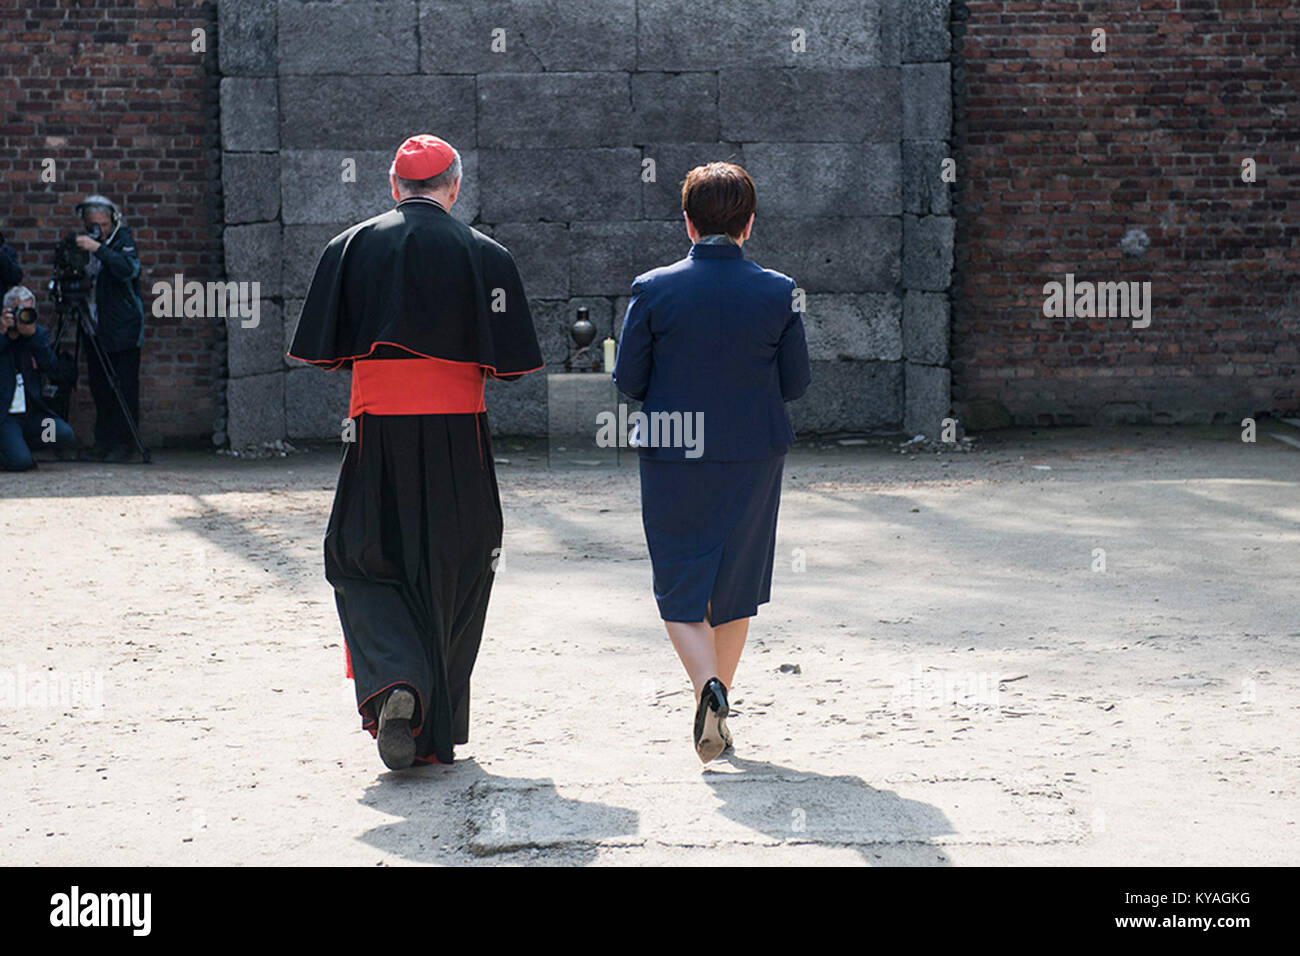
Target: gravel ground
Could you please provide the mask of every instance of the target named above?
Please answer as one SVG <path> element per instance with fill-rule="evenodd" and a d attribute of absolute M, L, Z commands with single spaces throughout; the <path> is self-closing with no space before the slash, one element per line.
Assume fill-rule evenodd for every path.
<path fill-rule="evenodd" d="M 733 690 L 736 758 L 702 767 L 690 746 L 691 690 L 654 610 L 634 465 L 547 470 L 544 449 L 503 439 L 496 446 L 506 523 L 505 555 L 474 680 L 471 737 L 452 766 L 387 773 L 358 720 L 320 547 L 339 459 L 336 448 L 253 461 L 196 452 L 158 452 L 151 467 L 46 462 L 34 473 L 0 476 L 7 613 L 0 662 L 0 838 L 5 864 L 905 864 L 1295 864 L 1300 776 L 1297 577 L 1300 560 L 1300 452 L 1266 438 L 1243 445 L 1235 428 L 1012 431 L 977 440 L 970 452 L 899 451 L 897 443 L 802 445 L 787 460 L 772 603 L 760 609 Z"/>

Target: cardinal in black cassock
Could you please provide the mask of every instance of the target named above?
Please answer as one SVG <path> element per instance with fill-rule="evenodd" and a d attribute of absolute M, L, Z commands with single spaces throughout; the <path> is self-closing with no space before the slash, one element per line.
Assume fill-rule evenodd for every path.
<path fill-rule="evenodd" d="M 324 545 L 326 578 L 333 585 L 363 727 L 377 737 L 381 757 L 389 768 L 453 760 L 453 746 L 468 741 L 470 678 L 480 645 L 502 534 L 502 516 L 483 394 L 486 378 L 513 379 L 543 366 L 521 279 L 508 249 L 449 215 L 461 182 L 460 154 L 438 137 L 418 134 L 401 144 L 389 174 L 396 208 L 351 227 L 330 241 L 319 260 L 288 355 L 327 369 L 352 369 L 349 415 L 356 433 L 346 447 Z"/>

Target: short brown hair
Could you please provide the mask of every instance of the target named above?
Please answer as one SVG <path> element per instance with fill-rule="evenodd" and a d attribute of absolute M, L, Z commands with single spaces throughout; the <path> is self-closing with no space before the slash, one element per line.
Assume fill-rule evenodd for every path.
<path fill-rule="evenodd" d="M 713 162 L 691 169 L 685 178 L 682 189 L 682 208 L 701 235 L 721 233 L 736 237 L 743 231 L 756 206 L 756 194 L 754 184 L 748 173 L 739 165 L 722 162 Z"/>

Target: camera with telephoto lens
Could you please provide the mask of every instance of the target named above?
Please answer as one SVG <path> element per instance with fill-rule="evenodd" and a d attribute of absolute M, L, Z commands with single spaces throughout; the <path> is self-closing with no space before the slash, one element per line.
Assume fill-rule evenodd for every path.
<path fill-rule="evenodd" d="M 29 306 L 25 306 L 16 310 L 15 317 L 17 323 L 23 325 L 35 325 L 38 316 L 36 308 Z"/>

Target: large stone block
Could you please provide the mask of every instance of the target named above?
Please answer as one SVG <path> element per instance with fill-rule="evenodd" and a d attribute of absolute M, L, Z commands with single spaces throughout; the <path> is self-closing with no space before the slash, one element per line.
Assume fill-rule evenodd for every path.
<path fill-rule="evenodd" d="M 280 0 L 278 37 L 281 74 L 410 74 L 418 71 L 417 10 L 415 0 L 380 0 L 373 2 L 358 0 Z"/>
<path fill-rule="evenodd" d="M 635 277 L 651 269 L 677 261 L 686 256 L 691 244 L 681 225 L 675 222 L 640 221 L 636 222 L 608 222 L 574 223 L 569 230 L 571 290 L 580 295 L 627 295 Z"/>
<path fill-rule="evenodd" d="M 902 275 L 905 288 L 930 291 L 945 291 L 950 285 L 953 262 L 954 220 L 950 217 L 930 216 L 920 218 L 906 214 L 903 218 L 903 260 Z"/>
<path fill-rule="evenodd" d="M 904 141 L 902 145 L 903 167 L 903 211 L 916 215 L 948 215 L 951 209 L 950 196 L 951 184 L 942 180 L 943 162 L 952 155 L 947 143 L 924 141 Z"/>
<path fill-rule="evenodd" d="M 948 369 L 935 366 L 919 365 L 909 362 L 906 365 L 904 389 L 905 398 L 904 429 L 908 435 L 920 434 L 932 439 L 938 438 L 942 431 L 942 420 L 950 415 L 950 373 Z"/>
<path fill-rule="evenodd" d="M 453 217 L 467 224 L 475 222 L 480 216 L 480 202 L 478 153 L 476 149 L 459 150 L 462 161 L 462 180 L 457 198 L 450 211 Z"/>
<path fill-rule="evenodd" d="M 280 190 L 279 163 L 274 153 L 224 153 L 222 157 L 222 173 L 225 220 L 226 225 L 273 221 L 278 217 L 280 209 Z"/>
<path fill-rule="evenodd" d="M 274 297 L 280 295 L 281 281 L 281 226 L 277 223 L 227 226 L 224 231 L 224 245 L 227 279 L 243 282 L 260 282 L 260 292 L 263 297 Z"/>
<path fill-rule="evenodd" d="M 763 214 L 775 217 L 832 217 L 898 215 L 902 210 L 902 171 L 899 145 L 895 142 L 885 143 L 752 143 L 745 146 L 745 167 L 755 181 Z"/>
<path fill-rule="evenodd" d="M 616 296 L 613 300 L 613 318 L 616 340 L 621 340 L 622 330 L 623 326 L 631 300 L 631 295 Z"/>
<path fill-rule="evenodd" d="M 273 76 L 277 68 L 276 29 L 277 19 L 277 0 L 222 0 L 217 6 L 219 29 L 219 63 L 222 76 Z"/>
<path fill-rule="evenodd" d="M 287 297 L 301 297 L 306 295 L 321 255 L 329 241 L 350 225 L 345 223 L 285 226 L 283 236 L 283 295 Z"/>
<path fill-rule="evenodd" d="M 230 446 L 237 450 L 267 442 L 283 439 L 285 435 L 285 373 L 277 371 L 267 374 L 231 379 L 227 384 L 227 430 Z"/>
<path fill-rule="evenodd" d="M 633 112 L 632 142 L 641 145 L 654 145 L 677 142 L 712 142 L 719 138 L 718 80 L 715 72 L 662 73 L 656 72 L 638 72 L 631 75 L 631 88 Z"/>
<path fill-rule="evenodd" d="M 815 360 L 839 360 L 844 359 L 897 361 L 902 353 L 901 317 L 902 305 L 898 296 L 891 293 L 865 293 L 861 294 L 828 294 L 808 296 L 803 320 L 810 359 Z"/>
<path fill-rule="evenodd" d="M 898 63 L 899 41 L 894 0 L 811 0 L 807 2 L 701 3 L 697 0 L 642 0 L 638 5 L 637 29 L 638 69 L 667 71 L 708 70 L 734 65 L 750 64 L 768 69 L 775 67 L 796 67 L 803 70 L 821 67 L 891 66 Z M 802 39 L 803 52 L 796 51 L 796 39 Z"/>
<path fill-rule="evenodd" d="M 556 72 L 630 70 L 636 65 L 636 0 L 601 0 L 597 3 L 568 0 L 420 0 L 419 11 L 422 73 Z M 499 30 L 505 48 L 493 32 Z"/>
<path fill-rule="evenodd" d="M 288 357 L 301 313 L 304 298 L 284 298 L 282 324 L 283 336 L 282 360 L 285 367 L 301 368 L 304 364 Z"/>
<path fill-rule="evenodd" d="M 515 149 L 544 147 L 571 148 L 625 145 L 631 140 L 632 110 L 628 73 L 488 74 L 478 77 L 478 142 L 479 146 Z"/>
<path fill-rule="evenodd" d="M 283 368 L 283 354 L 284 332 L 281 307 L 268 299 L 259 302 L 258 323 L 255 327 L 244 327 L 244 322 L 252 320 L 238 317 L 226 317 L 228 374 L 231 379 L 279 371 Z"/>
<path fill-rule="evenodd" d="M 276 80 L 272 78 L 225 78 L 219 83 L 222 143 L 224 150 L 239 152 L 274 151 L 280 147 Z"/>
<path fill-rule="evenodd" d="M 348 416 L 351 375 L 349 371 L 326 371 L 312 367 L 300 367 L 281 373 L 285 380 L 284 395 L 286 433 L 289 439 L 340 439 L 342 435 L 342 423 Z"/>
<path fill-rule="evenodd" d="M 528 149 L 512 150 L 480 149 L 478 158 L 481 218 L 488 223 L 535 221 L 616 220 L 637 219 L 640 215 L 640 149 L 628 147 L 609 149 Z"/>
<path fill-rule="evenodd" d="M 935 365 L 947 365 L 949 360 L 950 305 L 947 294 L 908 290 L 903 301 L 902 335 L 904 358 L 913 363 Z"/>
<path fill-rule="evenodd" d="M 952 123 L 950 65 L 945 62 L 905 65 L 901 66 L 902 102 L 902 135 L 905 140 L 947 141 L 950 137 Z"/>
<path fill-rule="evenodd" d="M 767 218 L 760 215 L 756 220 L 751 238 L 744 246 L 746 256 L 765 266 L 787 274 L 806 292 L 893 292 L 900 280 L 901 222 L 895 217 L 800 219 Z"/>
<path fill-rule="evenodd" d="M 340 221 L 361 221 L 393 208 L 393 202 L 388 181 L 388 171 L 393 159 L 393 151 L 335 150 L 286 150 L 280 152 L 280 180 L 283 199 L 283 220 L 285 224 L 332 223 Z M 345 182 L 343 176 L 345 160 L 352 160 L 355 165 L 355 181 Z"/>
<path fill-rule="evenodd" d="M 547 396 L 545 371 L 538 371 L 513 381 L 502 381 L 488 378 L 485 391 L 485 402 L 492 436 L 517 436 L 542 437 L 546 435 L 547 421 Z M 493 453 L 500 455 L 501 451 L 498 447 Z"/>
<path fill-rule="evenodd" d="M 563 223 L 522 223 L 509 222 L 492 225 L 484 224 L 481 229 L 510 251 L 516 262 L 526 293 L 530 299 L 568 298 L 569 292 L 568 229 Z"/>
<path fill-rule="evenodd" d="M 390 158 L 404 139 L 416 132 L 436 134 L 463 152 L 476 146 L 476 101 L 473 76 L 419 76 L 404 77 L 364 76 L 284 76 L 279 80 L 282 115 L 281 136 L 285 148 L 304 149 L 330 148 L 388 150 Z"/>
<path fill-rule="evenodd" d="M 681 189 L 687 173 L 694 167 L 712 162 L 731 162 L 747 167 L 744 149 L 739 143 L 663 143 L 645 147 L 643 158 L 654 159 L 654 180 L 641 182 L 644 218 L 672 220 L 682 223 Z"/>
<path fill-rule="evenodd" d="M 902 0 L 900 12 L 901 58 L 904 63 L 936 61 L 948 61 L 951 51 L 951 39 L 949 16 L 951 0 Z"/>
<path fill-rule="evenodd" d="M 583 448 L 598 449 L 596 441 L 599 430 L 599 416 L 604 412 L 617 413 L 619 394 L 609 375 L 601 373 L 549 373 L 547 377 L 547 434 L 553 446 L 560 445 L 571 451 Z"/>
<path fill-rule="evenodd" d="M 880 68 L 840 69 L 803 68 L 795 70 L 737 68 L 721 70 L 719 95 L 722 139 L 750 142 L 891 142 L 898 139 L 900 128 L 899 71 Z"/>
<path fill-rule="evenodd" d="M 845 361 L 813 361 L 810 385 L 806 395 L 787 405 L 796 434 L 800 437 L 816 434 L 898 432 L 902 423 L 902 362 Z"/>

